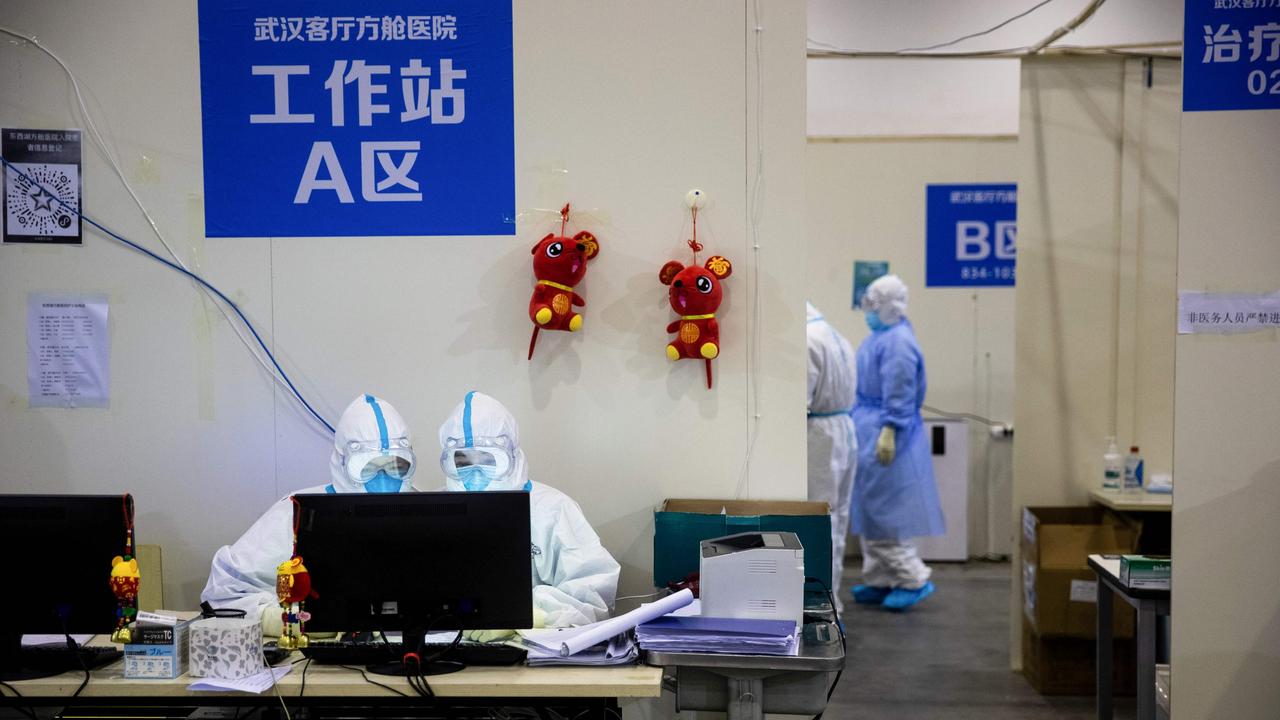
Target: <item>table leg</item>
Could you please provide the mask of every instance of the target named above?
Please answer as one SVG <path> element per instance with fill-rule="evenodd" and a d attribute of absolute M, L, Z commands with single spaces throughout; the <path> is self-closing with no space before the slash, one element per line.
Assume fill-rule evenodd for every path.
<path fill-rule="evenodd" d="M 728 698 L 726 711 L 728 720 L 763 720 L 763 678 L 743 678 L 729 677 L 727 681 Z"/>
<path fill-rule="evenodd" d="M 1144 601 L 1139 604 L 1137 616 L 1138 622 L 1136 634 L 1136 700 L 1138 720 L 1155 720 L 1155 714 L 1156 614 L 1152 603 Z"/>
<path fill-rule="evenodd" d="M 1096 699 L 1098 720 L 1113 720 L 1113 592 L 1106 584 L 1099 580 L 1097 584 L 1096 671 Z"/>

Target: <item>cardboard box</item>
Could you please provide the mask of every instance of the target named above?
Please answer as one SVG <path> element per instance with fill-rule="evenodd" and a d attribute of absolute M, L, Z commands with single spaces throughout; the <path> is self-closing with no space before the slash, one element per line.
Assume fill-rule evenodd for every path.
<path fill-rule="evenodd" d="M 1022 542 L 1023 611 L 1035 634 L 1046 637 L 1071 637 L 1089 639 L 1096 636 L 1096 575 L 1087 565 L 1088 554 L 1128 554 L 1136 548 L 1141 532 L 1141 523 L 1097 506 L 1083 507 L 1029 507 L 1024 509 Z M 1135 613 L 1127 603 L 1116 596 L 1113 603 L 1113 635 L 1118 638 L 1132 638 L 1135 630 Z"/>
<path fill-rule="evenodd" d="M 685 576 L 699 570 L 701 541 L 741 532 L 756 531 L 788 531 L 797 534 L 804 549 L 806 575 L 818 578 L 831 586 L 831 527 L 828 505 L 824 502 L 749 500 L 667 499 L 655 514 L 654 557 L 654 587 L 665 587 L 669 581 L 682 581 Z"/>
<path fill-rule="evenodd" d="M 193 621 L 191 617 L 179 619 L 174 626 L 162 626 L 139 623 L 133 628 L 134 642 L 124 646 L 124 677 L 134 679 L 171 679 L 179 677 L 188 671 L 189 651 L 189 629 Z"/>
<path fill-rule="evenodd" d="M 1030 685 L 1042 695 L 1084 695 L 1091 696 L 1096 694 L 1096 643 L 1090 640 L 1070 637 L 1046 637 L 1036 634 L 1025 618 L 1022 624 L 1022 651 L 1023 673 Z M 1113 646 L 1113 686 L 1115 696 L 1134 696 L 1136 669 L 1136 649 L 1133 639 L 1115 639 Z"/>

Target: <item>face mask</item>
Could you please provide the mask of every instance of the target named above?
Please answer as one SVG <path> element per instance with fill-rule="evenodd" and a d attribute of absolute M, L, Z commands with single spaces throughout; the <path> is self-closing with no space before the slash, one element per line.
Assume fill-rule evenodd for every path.
<path fill-rule="evenodd" d="M 458 479 L 467 491 L 484 491 L 497 475 L 495 468 L 484 466 L 465 466 L 457 469 Z"/>
<path fill-rule="evenodd" d="M 385 471 L 380 470 L 370 479 L 364 483 L 364 488 L 366 492 L 375 493 L 395 493 L 401 491 L 405 481 L 398 478 L 394 478 Z"/>
<path fill-rule="evenodd" d="M 871 311 L 865 311 L 865 321 L 869 328 L 874 332 L 880 332 L 886 330 L 890 326 L 883 323 L 880 318 L 877 312 Z"/>

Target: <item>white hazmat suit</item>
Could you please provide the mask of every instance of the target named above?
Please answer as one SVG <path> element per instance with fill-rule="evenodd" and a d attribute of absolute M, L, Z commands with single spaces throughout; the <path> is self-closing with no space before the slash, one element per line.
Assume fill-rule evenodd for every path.
<path fill-rule="evenodd" d="M 830 505 L 832 544 L 832 593 L 838 592 L 843 568 L 843 560 L 850 519 L 850 506 L 857 461 L 857 444 L 855 428 L 850 412 L 856 398 L 852 346 L 824 318 L 812 304 L 806 302 L 808 366 L 808 500 L 826 502 Z"/>
<path fill-rule="evenodd" d="M 299 490 L 295 494 L 410 491 L 417 462 L 412 450 L 412 437 L 404 420 L 390 404 L 371 395 L 362 395 L 353 400 L 343 413 L 335 429 L 334 446 L 330 461 L 330 483 Z M 207 583 L 200 598 L 214 607 L 243 610 L 248 618 L 261 618 L 264 636 L 278 636 L 282 628 L 280 608 L 276 592 L 277 566 L 291 557 L 293 548 L 292 525 L 294 512 L 291 493 L 275 503 L 234 544 L 221 547 L 215 554 Z M 399 470 L 392 475 L 380 470 L 367 477 L 360 476 L 363 467 L 380 466 L 398 462 Z"/>
<path fill-rule="evenodd" d="M 549 628 L 588 624 L 608 617 L 615 599 L 620 567 L 604 547 L 578 506 L 570 497 L 552 487 L 530 480 L 525 454 L 519 445 L 518 428 L 514 417 L 498 400 L 473 390 L 467 394 L 440 428 L 441 460 L 448 491 L 523 490 L 530 493 L 532 596 L 535 619 Z"/>

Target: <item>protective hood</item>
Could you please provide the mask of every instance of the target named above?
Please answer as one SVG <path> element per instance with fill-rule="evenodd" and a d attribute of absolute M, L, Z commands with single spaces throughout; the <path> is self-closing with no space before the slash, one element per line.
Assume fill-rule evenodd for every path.
<path fill-rule="evenodd" d="M 455 448 L 480 448 L 500 438 L 510 452 L 510 468 L 502 477 L 494 479 L 483 486 L 485 491 L 520 490 L 527 489 L 529 477 L 525 455 L 519 445 L 518 427 L 514 416 L 496 399 L 476 391 L 470 391 L 439 429 L 438 437 L 443 454 Z M 469 490 L 461 478 L 445 469 L 446 489 L 450 491 L 464 491 Z M 442 455 L 442 469 L 448 464 Z"/>
<path fill-rule="evenodd" d="M 874 281 L 867 289 L 862 300 L 862 308 L 869 313 L 873 312 L 877 314 L 881 323 L 886 326 L 894 325 L 906 315 L 908 296 L 908 288 L 897 275 L 885 275 Z"/>
<path fill-rule="evenodd" d="M 371 395 L 361 395 L 354 399 L 343 412 L 335 428 L 334 447 L 330 462 L 331 484 L 335 492 L 404 492 L 412 489 L 412 479 L 417 463 L 412 450 L 412 438 L 408 426 L 395 408 L 384 400 Z M 366 482 L 358 482 L 347 471 L 350 449 L 354 444 L 373 449 L 377 455 L 395 455 L 409 460 L 409 468 L 396 478 L 390 478 L 382 473 Z"/>
<path fill-rule="evenodd" d="M 822 315 L 817 308 L 813 306 L 811 302 L 806 301 L 806 319 L 807 323 L 812 323 L 824 319 Z"/>

